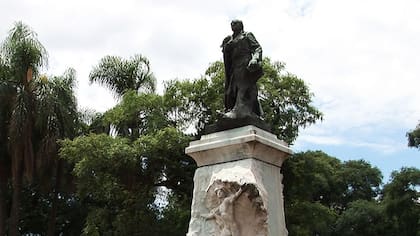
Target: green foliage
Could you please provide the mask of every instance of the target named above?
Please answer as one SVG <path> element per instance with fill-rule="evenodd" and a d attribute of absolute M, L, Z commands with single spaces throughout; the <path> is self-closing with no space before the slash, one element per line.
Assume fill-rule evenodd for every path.
<path fill-rule="evenodd" d="M 408 146 L 411 147 L 419 148 L 420 150 L 420 123 L 415 129 L 407 133 L 408 142 Z"/>
<path fill-rule="evenodd" d="M 106 56 L 101 59 L 98 65 L 94 67 L 89 76 L 90 83 L 95 82 L 103 85 L 107 87 L 119 97 L 129 90 L 134 90 L 138 92 L 144 91 L 147 92 L 155 92 L 156 80 L 152 73 L 148 59 L 141 55 L 135 55 L 127 60 L 117 56 Z"/>
<path fill-rule="evenodd" d="M 184 149 L 188 144 L 191 138 L 185 135 L 176 129 L 174 128 L 165 128 L 154 133 L 143 136 L 134 142 L 135 145 L 142 157 L 143 164 L 152 169 L 151 171 L 157 172 L 161 172 L 163 176 L 159 176 L 159 178 L 155 180 L 155 184 L 158 185 L 165 186 L 175 191 L 178 189 L 187 187 L 189 189 L 179 192 L 187 192 L 191 191 L 192 179 L 188 178 L 182 178 L 185 172 L 189 172 L 189 177 L 191 177 L 194 170 L 193 161 L 191 158 L 184 154 Z"/>
<path fill-rule="evenodd" d="M 39 72 L 47 62 L 47 52 L 31 29 L 19 21 L 10 32 L 8 36 L 1 46 L 0 57 L 0 96 L 1 100 L 0 111 L 0 173 L 0 211 L 0 234 L 6 234 L 4 224 L 3 224 L 8 216 L 9 235 L 16 235 L 24 233 L 47 232 L 50 236 L 54 234 L 55 229 L 62 230 L 69 224 L 64 212 L 78 204 L 70 204 L 69 199 L 73 199 L 71 193 L 71 177 L 68 170 L 68 165 L 57 159 L 58 151 L 57 139 L 76 136 L 79 124 L 76 100 L 74 95 L 75 73 L 71 68 L 64 75 L 52 77 L 40 76 Z M 10 209 L 10 216 L 4 214 L 5 209 Z M 68 231 L 77 232 L 73 224 L 73 229 Z M 4 195 L 4 191 L 12 195 Z M 36 214 L 36 219 L 30 220 Z M 58 211 L 61 215 L 56 217 Z"/>
<path fill-rule="evenodd" d="M 337 216 L 335 212 L 324 205 L 318 202 L 300 201 L 296 200 L 292 200 L 286 209 L 286 218 L 287 228 L 290 235 L 306 236 L 307 235 L 331 235 L 333 231 L 333 226 Z"/>
<path fill-rule="evenodd" d="M 340 179 L 340 174 L 341 164 L 339 160 L 320 151 L 311 152 L 307 152 L 294 154 L 291 158 L 284 163 L 283 171 L 285 188 L 284 190 L 285 198 L 295 199 L 297 198 L 306 201 L 319 201 L 329 205 L 327 207 L 334 207 L 339 203 L 337 201 L 343 190 Z"/>
<path fill-rule="evenodd" d="M 290 235 L 335 235 L 338 230 L 347 229 L 345 223 L 347 214 L 353 214 L 352 205 L 354 201 L 362 200 L 374 202 L 379 193 L 378 189 L 381 183 L 382 176 L 379 170 L 362 160 L 354 161 L 342 162 L 336 158 L 329 156 L 323 152 L 319 151 L 309 151 L 295 154 L 284 163 L 282 168 L 284 188 L 286 221 Z M 338 224 L 339 228 L 335 229 L 334 224 Z"/>
<path fill-rule="evenodd" d="M 10 31 L 8 36 L 0 47 L 0 62 L 1 66 L 0 79 L 0 89 L 2 101 L 0 114 L 1 119 L 0 124 L 2 127 L 0 129 L 3 134 L 0 138 L 5 142 L 0 149 L 2 150 L 1 171 L 7 173 L 6 175 L 2 174 L 0 181 L 0 191 L 4 192 L 7 187 L 7 181 L 11 177 L 12 183 L 13 198 L 11 202 L 11 208 L 9 220 L 9 235 L 14 236 L 19 234 L 18 227 L 21 201 L 20 194 L 22 190 L 22 182 L 24 178 L 31 181 L 33 176 L 34 168 L 34 155 L 32 134 L 34 123 L 35 103 L 33 89 L 33 78 L 37 76 L 40 68 L 46 63 L 47 54 L 41 43 L 37 40 L 36 35 L 29 27 L 18 21 Z M 5 229 L 6 216 L 4 207 L 6 203 L 3 192 L 0 196 L 0 234 L 6 234 Z M 11 172 L 11 176 L 7 174 Z"/>
<path fill-rule="evenodd" d="M 189 222 L 190 218 L 190 213 L 191 201 L 186 201 L 181 196 L 181 198 L 175 194 L 169 194 L 168 199 L 170 204 L 166 207 L 164 209 L 162 213 L 162 217 L 159 221 L 159 227 L 157 235 L 159 235 L 184 236 L 188 229 Z"/>
<path fill-rule="evenodd" d="M 33 150 L 30 135 L 32 131 L 34 120 L 34 114 L 35 104 L 33 90 L 33 78 L 37 77 L 41 67 L 45 65 L 47 61 L 47 53 L 45 49 L 36 37 L 36 34 L 26 25 L 21 22 L 17 22 L 14 27 L 9 31 L 9 35 L 0 47 L 1 75 L 0 91 L 2 92 L 0 96 L 5 103 L 2 107 L 2 117 L 4 120 L 1 125 L 7 125 L 7 129 L 4 133 L 8 134 L 8 138 L 13 155 L 12 160 L 24 160 L 24 166 L 25 176 L 31 177 L 33 169 Z M 12 162 L 12 169 L 15 177 L 20 168 L 16 163 Z"/>
<path fill-rule="evenodd" d="M 224 82 L 222 70 L 223 66 L 222 62 L 218 61 L 210 65 L 204 76 L 199 79 L 191 81 L 187 80 L 182 81 L 176 80 L 166 82 L 164 96 L 165 105 L 169 111 L 169 118 L 179 127 L 186 129 L 192 124 L 195 124 L 195 127 L 199 134 L 200 134 L 206 124 L 215 123 L 218 113 L 223 111 L 224 107 L 223 102 Z"/>
<path fill-rule="evenodd" d="M 259 82 L 259 91 L 265 119 L 273 128 L 273 132 L 281 139 L 291 144 L 297 137 L 299 132 L 299 128 L 304 127 L 308 125 L 313 124 L 318 120 L 322 120 L 322 113 L 311 104 L 312 102 L 313 95 L 304 81 L 293 74 L 285 71 L 285 64 L 278 62 L 271 62 L 268 58 L 264 58 L 263 65 L 264 75 Z"/>
<path fill-rule="evenodd" d="M 39 191 L 46 187 L 34 185 L 26 185 L 22 192 L 22 212 L 21 221 L 19 225 L 21 235 L 35 234 L 44 235 L 48 232 L 48 219 L 50 214 L 53 195 L 52 192 Z M 57 203 L 57 216 L 55 219 L 56 227 L 56 231 L 65 235 L 80 235 L 81 231 L 85 222 L 86 214 L 84 207 L 81 204 L 80 200 L 70 193 L 61 192 Z"/>
<path fill-rule="evenodd" d="M 420 170 L 415 168 L 403 168 L 399 171 L 394 171 L 391 175 L 392 181 L 384 186 L 384 196 L 383 202 L 385 206 L 385 210 L 388 218 L 393 226 L 393 233 L 400 235 L 407 236 L 411 235 L 416 236 L 420 235 L 420 191 L 419 193 L 420 185 Z"/>
<path fill-rule="evenodd" d="M 123 209 L 127 208 L 126 204 L 135 201 L 128 191 L 136 186 L 135 180 L 137 176 L 130 176 L 137 172 L 138 162 L 138 155 L 134 147 L 133 148 L 128 139 L 118 137 L 114 138 L 104 134 L 97 135 L 92 133 L 91 135 L 78 137 L 72 141 L 68 140 L 63 140 L 60 156 L 65 159 L 74 164 L 74 168 L 73 172 L 76 178 L 76 191 L 79 198 L 85 203 L 88 210 L 84 231 L 84 235 L 112 235 L 115 226 L 113 225 L 117 218 L 122 217 L 120 214 L 124 215 Z M 147 206 L 147 201 L 143 203 Z M 152 201 L 148 199 L 149 203 Z"/>
<path fill-rule="evenodd" d="M 393 172 L 391 181 L 384 186 L 381 200 L 380 188 L 382 176 L 379 170 L 363 160 L 351 160 L 343 163 L 337 159 L 319 151 L 310 151 L 295 154 L 284 163 L 283 167 L 286 222 L 290 235 L 386 235 L 394 235 L 415 236 L 420 234 L 420 195 L 419 191 L 420 183 L 420 170 L 413 168 L 404 168 L 397 172 Z"/>
<path fill-rule="evenodd" d="M 74 89 L 76 80 L 75 73 L 76 73 L 74 69 L 69 69 L 61 76 L 55 76 L 49 79 L 45 76 L 43 76 L 39 79 L 35 81 L 37 116 L 36 125 L 38 129 L 48 133 L 53 134 L 60 138 L 65 137 L 74 137 L 77 132 L 77 125 L 75 125 L 79 119 L 79 115 L 77 109 L 77 104 Z"/>
<path fill-rule="evenodd" d="M 26 80 L 28 68 L 31 68 L 33 75 L 37 75 L 41 67 L 47 64 L 47 53 L 42 44 L 38 41 L 36 33 L 33 31 L 26 25 L 21 22 L 17 22 L 12 30 L 10 30 L 8 36 L 1 46 L 2 57 L 6 64 L 9 68 L 11 77 L 8 77 L 7 80 L 17 83 L 26 83 L 21 80 Z"/>
<path fill-rule="evenodd" d="M 344 162 L 342 166 L 341 176 L 343 183 L 346 188 L 344 194 L 342 198 L 342 205 L 345 207 L 350 203 L 357 200 L 364 200 L 369 201 L 373 200 L 378 196 L 380 192 L 380 188 L 379 188 L 382 183 L 382 175 L 380 171 L 377 167 L 372 167 L 370 164 L 363 160 L 349 160 L 351 161 Z"/>
<path fill-rule="evenodd" d="M 387 235 L 391 235 L 386 233 L 387 231 L 386 219 L 381 205 L 374 201 L 361 200 L 357 200 L 350 203 L 348 208 L 338 219 L 336 223 L 336 228 L 335 230 L 337 235 L 350 236 L 359 235 L 368 236 Z"/>
<path fill-rule="evenodd" d="M 113 138 L 105 134 L 97 135 L 93 134 L 91 135 L 78 137 L 72 141 L 68 140 L 63 141 L 60 155 L 71 163 L 75 164 L 73 172 L 77 178 L 78 194 L 79 198 L 88 198 L 96 202 L 104 202 L 116 200 L 123 200 L 122 192 L 123 184 L 116 176 L 113 176 L 114 173 L 125 173 L 135 168 L 136 164 L 136 152 L 134 148 L 129 145 L 129 140 L 122 138 Z M 114 165 L 107 165 L 110 161 Z"/>
<path fill-rule="evenodd" d="M 137 94 L 135 91 L 131 90 L 124 94 L 120 103 L 113 108 L 109 110 L 104 114 L 103 121 L 106 124 L 112 125 L 116 130 L 117 134 L 124 137 L 129 137 L 133 140 L 138 138 L 143 134 L 147 134 L 158 130 L 169 125 L 164 104 L 163 98 L 156 94 L 151 94 L 145 93 Z"/>
<path fill-rule="evenodd" d="M 144 135 L 132 142 L 128 138 L 116 137 L 111 137 L 105 134 L 94 134 L 78 137 L 73 140 L 66 140 L 62 142 L 60 156 L 74 164 L 74 174 L 77 179 L 77 193 L 88 208 L 88 213 L 84 230 L 84 235 L 164 235 L 150 230 L 154 228 L 159 228 L 159 210 L 156 204 L 156 198 L 160 186 L 169 189 L 176 198 L 178 205 L 183 205 L 184 209 L 191 203 L 192 175 L 195 169 L 190 159 L 182 152 L 190 139 L 173 128 L 164 128 L 155 132 Z M 181 218 L 172 219 L 173 223 L 179 225 L 185 233 L 190 211 L 183 213 L 188 215 Z M 165 215 L 174 212 L 169 210 L 164 210 L 162 222 L 166 220 Z"/>

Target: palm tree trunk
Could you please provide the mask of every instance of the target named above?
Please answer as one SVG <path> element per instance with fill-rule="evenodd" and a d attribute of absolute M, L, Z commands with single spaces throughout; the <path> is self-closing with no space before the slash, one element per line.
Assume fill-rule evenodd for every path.
<path fill-rule="evenodd" d="M 58 198 L 59 191 L 61 184 L 62 163 L 62 162 L 61 158 L 57 162 L 56 173 L 55 175 L 56 179 L 55 184 L 53 191 L 52 207 L 51 208 L 49 214 L 47 236 L 53 236 L 55 235 L 56 227 L 56 221 Z"/>
<path fill-rule="evenodd" d="M 19 227 L 20 213 L 21 194 L 22 188 L 23 166 L 23 159 L 21 155 L 18 155 L 21 154 L 23 154 L 17 150 L 19 154 L 14 156 L 12 161 L 14 165 L 12 172 L 12 185 L 13 189 L 12 200 L 12 205 L 10 214 L 9 229 L 9 236 L 16 236 L 20 235 L 18 227 Z"/>
<path fill-rule="evenodd" d="M 6 220 L 8 216 L 7 217 L 6 206 L 6 193 L 7 189 L 8 171 L 4 162 L 0 162 L 0 235 L 6 235 Z"/>

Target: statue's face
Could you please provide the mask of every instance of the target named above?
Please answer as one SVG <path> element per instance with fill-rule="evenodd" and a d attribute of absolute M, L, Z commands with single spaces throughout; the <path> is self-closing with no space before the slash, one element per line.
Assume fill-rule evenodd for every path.
<path fill-rule="evenodd" d="M 216 191 L 216 195 L 220 198 L 224 198 L 226 194 L 225 193 L 223 190 L 224 189 L 217 189 Z"/>
<path fill-rule="evenodd" d="M 236 21 L 232 21 L 231 23 L 231 27 L 232 31 L 236 33 L 236 32 L 240 32 L 241 31 L 243 26 L 242 25 L 240 22 Z"/>

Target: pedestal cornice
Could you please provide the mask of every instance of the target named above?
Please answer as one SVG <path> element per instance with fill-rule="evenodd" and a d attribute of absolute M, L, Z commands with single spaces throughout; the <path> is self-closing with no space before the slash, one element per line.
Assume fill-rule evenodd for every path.
<path fill-rule="evenodd" d="M 285 159 L 293 152 L 284 141 L 280 140 L 273 134 L 251 125 L 201 136 L 201 140 L 193 141 L 185 150 L 186 154 L 190 155 L 196 162 L 199 167 L 209 165 L 251 158 L 255 159 L 280 167 Z"/>

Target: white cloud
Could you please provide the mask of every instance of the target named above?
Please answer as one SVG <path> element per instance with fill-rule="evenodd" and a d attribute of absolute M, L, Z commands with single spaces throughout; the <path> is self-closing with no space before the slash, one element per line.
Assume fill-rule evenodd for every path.
<path fill-rule="evenodd" d="M 285 31 L 289 32 L 286 38 L 287 42 L 282 44 L 287 46 L 277 48 L 280 56 L 282 50 L 289 70 L 296 73 L 308 82 L 316 95 L 316 103 L 325 114 L 325 121 L 317 125 L 318 129 L 324 129 L 327 136 L 340 138 L 350 143 L 348 132 L 351 131 L 353 138 L 359 130 L 358 139 L 363 139 L 364 135 L 368 136 L 385 134 L 387 128 L 393 131 L 403 128 L 407 130 L 415 125 L 420 116 L 420 110 L 417 106 L 420 102 L 420 94 L 417 90 L 420 86 L 418 61 L 420 32 L 416 24 L 420 21 L 420 17 L 417 13 L 420 8 L 419 2 L 407 1 L 400 3 L 392 1 L 317 1 L 310 14 L 292 22 Z M 362 146 L 353 141 L 354 146 L 385 147 L 393 147 L 392 143 L 372 145 L 376 142 L 368 142 Z M 394 142 L 401 142 L 405 137 L 395 137 Z M 304 131 L 299 139 L 304 140 L 308 131 Z"/>
<path fill-rule="evenodd" d="M 356 147 L 362 146 L 380 149 L 398 146 L 406 137 L 384 141 L 382 136 L 394 135 L 397 130 L 412 129 L 420 118 L 419 68 L 420 42 L 419 14 L 420 0 L 404 0 L 399 2 L 390 0 L 312 0 L 292 0 L 286 1 L 270 0 L 198 1 L 136 0 L 106 1 L 7 0 L 0 2 L 0 39 L 4 38 L 14 21 L 21 20 L 33 27 L 50 54 L 50 66 L 47 73 L 60 74 L 68 67 L 77 69 L 79 82 L 77 95 L 81 106 L 103 111 L 116 104 L 111 95 L 106 89 L 88 84 L 88 73 L 104 55 L 115 55 L 129 57 L 136 53 L 141 53 L 150 59 L 153 70 L 160 83 L 164 80 L 176 78 L 197 78 L 203 73 L 210 62 L 221 59 L 220 44 L 223 38 L 230 33 L 229 20 L 236 18 L 244 20 L 245 29 L 253 32 L 263 47 L 265 55 L 287 63 L 287 69 L 305 80 L 315 94 L 315 104 L 325 115 L 324 121 L 303 131 L 297 142 L 302 144 L 307 143 L 341 145 L 350 143 Z"/>

